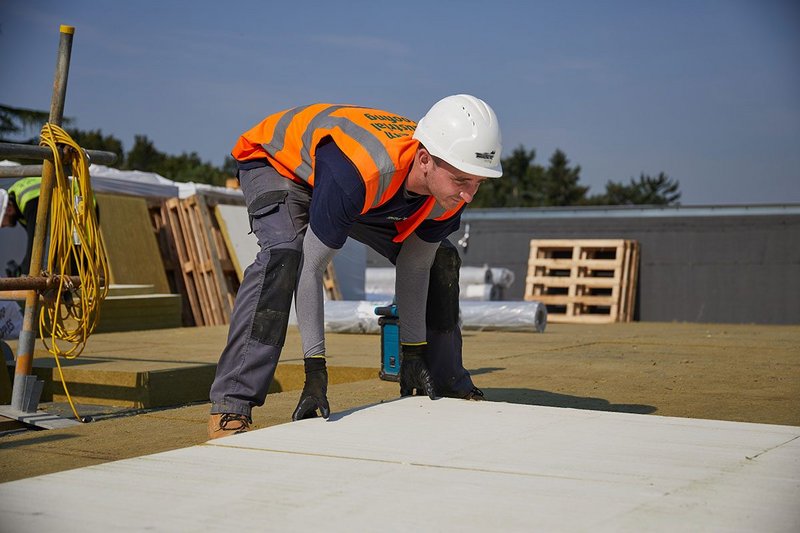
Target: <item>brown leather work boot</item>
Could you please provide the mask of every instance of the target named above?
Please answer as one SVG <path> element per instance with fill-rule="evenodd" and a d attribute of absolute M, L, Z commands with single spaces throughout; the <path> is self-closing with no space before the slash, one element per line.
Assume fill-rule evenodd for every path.
<path fill-rule="evenodd" d="M 234 413 L 224 413 L 220 414 L 211 414 L 208 423 L 208 433 L 209 439 L 214 439 L 231 435 L 243 433 L 248 431 L 252 422 L 251 418 L 245 415 Z"/>

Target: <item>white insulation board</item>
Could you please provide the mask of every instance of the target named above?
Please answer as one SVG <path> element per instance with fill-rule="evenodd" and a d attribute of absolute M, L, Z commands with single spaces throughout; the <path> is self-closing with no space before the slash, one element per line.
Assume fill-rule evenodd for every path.
<path fill-rule="evenodd" d="M 179 450 L 0 484 L 0 514 L 3 531 L 491 531 L 800 531 L 800 427 L 674 418 L 500 403 L 411 397 L 317 419 L 279 425 Z"/>

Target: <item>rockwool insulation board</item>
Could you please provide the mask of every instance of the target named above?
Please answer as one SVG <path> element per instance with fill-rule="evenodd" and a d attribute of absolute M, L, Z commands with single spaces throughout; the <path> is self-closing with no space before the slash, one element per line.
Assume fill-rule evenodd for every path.
<path fill-rule="evenodd" d="M 256 237 L 250 233 L 249 221 L 246 207 L 234 205 L 219 204 L 215 206 L 214 211 L 239 280 L 242 280 L 244 269 L 252 263 L 259 249 Z"/>
<path fill-rule="evenodd" d="M 152 285 L 154 293 L 169 294 L 170 290 L 145 198 L 98 193 L 96 195 L 100 213 L 100 229 L 106 248 L 111 279 L 111 284 L 139 284 Z"/>
<path fill-rule="evenodd" d="M 798 427 L 688 419 L 501 403 L 410 397 L 331 415 L 330 420 L 313 419 L 266 428 L 179 450 L 0 484 L 0 515 L 10 531 L 230 531 L 232 522 L 240 530 L 299 531 L 601 531 L 799 531 L 800 515 L 800 431 Z"/>

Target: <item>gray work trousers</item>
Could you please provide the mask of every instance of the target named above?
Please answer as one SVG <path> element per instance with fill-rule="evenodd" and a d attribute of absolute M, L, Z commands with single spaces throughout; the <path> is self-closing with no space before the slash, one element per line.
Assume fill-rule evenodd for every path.
<path fill-rule="evenodd" d="M 285 339 L 292 299 L 301 265 L 302 242 L 308 224 L 312 190 L 285 178 L 269 166 L 239 171 L 239 180 L 260 250 L 253 263 L 245 271 L 233 308 L 227 341 L 217 366 L 215 379 L 210 389 L 211 413 L 235 413 L 251 416 L 252 407 L 263 405 L 275 372 Z M 438 396 L 463 397 L 473 389 L 472 380 L 462 361 L 462 342 L 458 319 L 458 277 L 460 262 L 457 250 L 449 241 L 443 241 L 432 267 L 427 310 L 428 364 Z M 401 245 L 392 241 L 392 229 L 356 224 L 351 229 L 350 236 L 373 248 L 394 263 Z M 380 347 L 376 340 L 376 366 L 379 361 Z"/>

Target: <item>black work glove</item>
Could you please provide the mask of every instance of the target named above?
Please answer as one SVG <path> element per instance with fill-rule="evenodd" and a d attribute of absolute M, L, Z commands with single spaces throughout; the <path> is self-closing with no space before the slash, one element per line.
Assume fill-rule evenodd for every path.
<path fill-rule="evenodd" d="M 435 394 L 433 380 L 425 362 L 424 357 L 427 347 L 426 345 L 401 345 L 402 354 L 400 372 L 400 389 L 401 397 L 414 395 L 415 388 L 417 395 L 427 394 L 431 400 L 435 399 Z"/>
<path fill-rule="evenodd" d="M 329 404 L 326 396 L 328 377 L 326 367 L 326 362 L 324 357 L 313 357 L 304 359 L 305 373 L 305 384 L 298 404 L 292 416 L 292 420 L 296 421 L 310 418 L 314 418 L 318 416 L 317 409 L 323 418 L 327 419 L 330 414 Z"/>
<path fill-rule="evenodd" d="M 5 270 L 7 277 L 21 277 L 23 274 L 22 270 L 22 266 L 17 263 L 13 259 L 8 261 Z"/>

